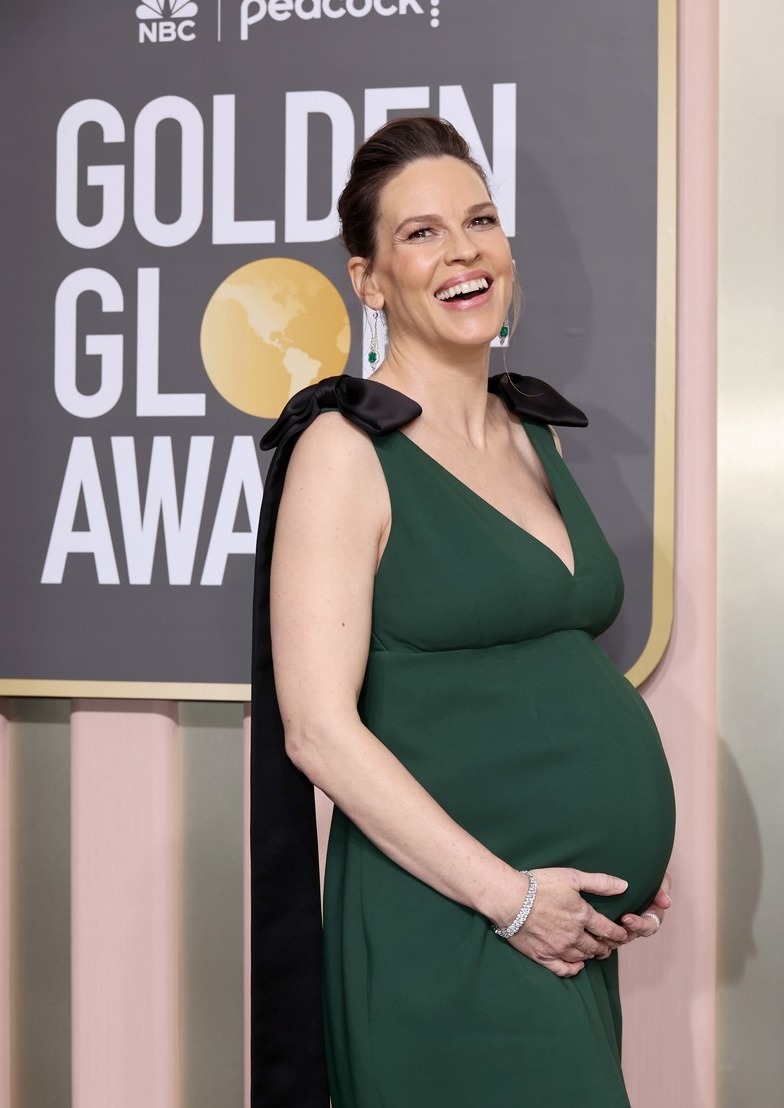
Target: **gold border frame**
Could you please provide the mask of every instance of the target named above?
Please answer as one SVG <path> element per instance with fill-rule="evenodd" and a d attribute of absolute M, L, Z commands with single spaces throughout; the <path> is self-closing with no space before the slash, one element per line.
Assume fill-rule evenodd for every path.
<path fill-rule="evenodd" d="M 678 0 L 659 0 L 658 23 L 657 221 L 656 334 L 653 520 L 653 552 L 651 625 L 648 638 L 641 654 L 625 675 L 635 685 L 639 685 L 649 677 L 661 661 L 670 639 L 674 610 L 675 449 L 677 278 L 677 176 Z"/>
<path fill-rule="evenodd" d="M 134 700 L 248 702 L 250 698 L 250 685 L 239 683 L 202 683 L 82 680 L 0 679 L 0 697 L 32 697 L 82 699 L 127 699 Z"/>
<path fill-rule="evenodd" d="M 657 229 L 656 326 L 652 598 L 650 633 L 640 656 L 625 675 L 637 686 L 651 675 L 663 657 L 671 635 L 674 603 L 675 426 L 677 207 L 677 118 L 678 0 L 659 0 L 658 19 Z M 70 680 L 0 679 L 0 696 L 248 702 L 251 686 L 244 684 Z"/>

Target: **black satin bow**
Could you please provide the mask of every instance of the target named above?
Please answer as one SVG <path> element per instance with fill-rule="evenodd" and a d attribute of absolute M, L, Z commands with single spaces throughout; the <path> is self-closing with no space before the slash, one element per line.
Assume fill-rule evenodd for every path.
<path fill-rule="evenodd" d="M 407 396 L 378 382 L 343 375 L 327 378 L 300 391 L 289 401 L 278 419 L 261 440 L 261 449 L 266 450 L 277 446 L 291 436 L 299 434 L 325 409 L 336 409 L 353 423 L 371 435 L 385 434 L 400 427 L 421 415 L 421 407 Z"/>
<path fill-rule="evenodd" d="M 550 385 L 537 378 L 506 372 L 488 378 L 488 390 L 497 395 L 506 403 L 507 407 L 521 418 L 554 425 L 584 427 L 588 425 L 586 414 L 568 401 Z"/>
<path fill-rule="evenodd" d="M 277 448 L 266 479 L 258 533 L 254 595 L 251 733 L 251 1108 L 329 1108 L 326 1072 L 321 997 L 322 938 L 317 835 L 312 785 L 286 756 L 283 727 L 276 698 L 269 621 L 270 566 L 277 514 L 289 459 L 300 434 L 326 409 L 334 409 L 371 435 L 389 434 L 422 415 L 420 406 L 406 395 L 377 382 L 345 376 L 328 378 L 295 394 L 261 442 L 262 449 Z M 502 374 L 489 379 L 487 388 L 522 418 L 561 425 L 586 426 L 587 417 L 542 380 L 514 374 Z"/>

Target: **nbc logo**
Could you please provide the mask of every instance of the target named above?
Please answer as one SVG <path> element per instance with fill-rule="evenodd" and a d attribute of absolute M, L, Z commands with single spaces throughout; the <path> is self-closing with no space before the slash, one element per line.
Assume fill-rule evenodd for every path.
<path fill-rule="evenodd" d="M 171 42 L 176 40 L 191 41 L 195 38 L 195 25 L 193 17 L 198 13 L 198 5 L 192 0 L 143 0 L 136 9 L 136 15 L 139 22 L 139 43 L 152 42 L 156 43 Z"/>

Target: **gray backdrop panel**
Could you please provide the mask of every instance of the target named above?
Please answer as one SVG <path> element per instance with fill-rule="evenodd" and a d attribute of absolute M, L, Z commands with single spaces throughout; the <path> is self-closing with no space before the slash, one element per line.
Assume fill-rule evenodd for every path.
<path fill-rule="evenodd" d="M 283 256 L 310 263 L 338 287 L 349 309 L 354 339 L 348 371 L 361 373 L 361 316 L 348 286 L 342 249 L 336 241 L 284 242 L 286 91 L 327 90 L 350 105 L 357 142 L 363 137 L 366 88 L 427 86 L 430 110 L 438 111 L 440 86 L 460 86 L 491 161 L 494 124 L 516 151 L 516 233 L 512 245 L 526 294 L 525 313 L 507 358 L 510 369 L 547 378 L 590 413 L 591 430 L 565 434 L 566 454 L 622 560 L 627 584 L 627 605 L 606 643 L 617 664 L 627 669 L 642 652 L 651 623 L 652 509 L 655 384 L 657 109 L 657 5 L 647 0 L 564 0 L 556 5 L 500 0 L 445 0 L 430 7 L 406 0 L 384 2 L 350 1 L 346 14 L 330 18 L 319 2 L 277 0 L 277 21 L 260 1 L 243 9 L 256 18 L 242 37 L 240 0 L 201 0 L 181 39 L 141 42 L 135 2 L 33 0 L 5 12 L 1 52 L 3 158 L 0 211 L 4 244 L 0 304 L 3 376 L 0 434 L 2 457 L 0 587 L 7 626 L 0 645 L 0 679 L 244 683 L 249 679 L 251 556 L 232 555 L 221 587 L 198 584 L 230 445 L 236 435 L 260 436 L 269 423 L 234 408 L 213 388 L 202 366 L 198 339 L 205 306 L 225 276 L 254 259 Z M 136 438 L 143 497 L 152 436 L 171 435 L 181 491 L 190 436 L 214 435 L 215 445 L 191 585 L 169 585 L 163 539 L 159 534 L 150 585 L 128 584 L 109 439 L 122 434 Z M 204 124 L 204 218 L 189 241 L 170 247 L 151 245 L 133 223 L 133 129 L 141 108 L 160 96 L 180 96 L 196 106 Z M 101 315 L 96 297 L 81 298 L 78 333 L 122 333 L 125 353 L 122 394 L 111 411 L 91 420 L 64 411 L 54 392 L 54 301 L 62 280 L 86 266 L 111 273 L 124 291 L 125 311 Z M 59 233 L 55 217 L 57 121 L 72 104 L 90 97 L 115 106 L 125 124 L 125 142 L 104 144 L 94 123 L 81 131 L 79 217 L 87 224 L 100 218 L 99 189 L 87 187 L 88 164 L 125 165 L 125 219 L 113 240 L 94 250 L 74 246 Z M 61 585 L 40 582 L 71 442 L 76 435 L 92 437 L 121 583 L 99 586 L 93 556 L 70 553 Z M 206 393 L 205 417 L 138 417 L 135 410 L 136 270 L 159 268 L 161 285 L 160 374 L 164 390 Z M 277 242 L 214 245 L 211 220 L 213 96 L 236 96 L 236 218 L 277 220 Z M 314 116 L 309 130 L 308 199 L 312 219 L 330 210 L 331 130 L 327 116 Z M 166 122 L 159 129 L 155 186 L 159 219 L 176 220 L 181 189 L 178 129 Z M 515 84 L 516 120 L 493 120 L 493 84 Z M 79 355 L 79 387 L 90 393 L 98 384 L 95 357 Z M 185 19 L 167 8 L 158 24 L 185 28 Z M 343 10 L 345 0 L 331 0 L 331 12 Z"/>

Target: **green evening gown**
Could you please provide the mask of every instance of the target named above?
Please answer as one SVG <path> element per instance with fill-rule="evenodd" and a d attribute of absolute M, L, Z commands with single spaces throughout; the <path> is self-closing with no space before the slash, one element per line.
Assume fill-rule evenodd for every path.
<path fill-rule="evenodd" d="M 393 513 L 390 537 L 376 577 L 370 655 L 360 703 L 362 719 L 461 826 L 516 868 L 569 866 L 623 876 L 630 884 L 623 896 L 590 899 L 610 918 L 645 908 L 657 890 L 673 846 L 674 808 L 671 780 L 657 730 L 642 699 L 593 641 L 616 617 L 623 589 L 618 563 L 544 424 L 522 422 L 546 470 L 573 546 L 574 576 L 552 551 L 465 486 L 398 430 L 372 439 L 388 484 Z M 333 1108 L 629 1108 L 620 1063 L 621 1019 L 616 958 L 591 962 L 574 978 L 560 979 L 495 936 L 481 916 L 437 893 L 385 857 L 337 810 L 330 837 L 324 908 L 327 1058 Z"/>

